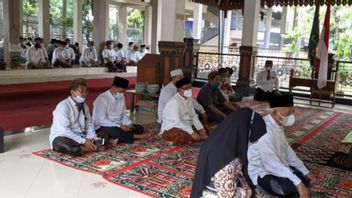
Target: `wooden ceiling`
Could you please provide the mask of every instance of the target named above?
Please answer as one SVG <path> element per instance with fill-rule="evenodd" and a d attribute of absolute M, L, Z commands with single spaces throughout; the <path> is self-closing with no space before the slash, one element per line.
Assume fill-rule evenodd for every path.
<path fill-rule="evenodd" d="M 260 0 L 261 5 L 262 7 L 267 6 L 267 7 L 278 6 L 311 6 L 316 5 L 317 1 L 319 1 L 319 4 L 322 5 L 326 4 L 327 0 Z M 215 6 L 222 10 L 225 10 L 243 9 L 245 0 L 190 0 L 188 1 L 199 3 L 210 6 Z M 329 0 L 331 1 L 331 5 L 352 5 L 352 0 Z"/>

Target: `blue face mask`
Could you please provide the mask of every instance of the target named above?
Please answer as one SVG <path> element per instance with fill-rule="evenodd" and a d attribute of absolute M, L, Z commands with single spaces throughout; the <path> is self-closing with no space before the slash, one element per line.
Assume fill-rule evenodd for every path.
<path fill-rule="evenodd" d="M 213 84 L 213 88 L 216 89 L 220 87 L 220 82 L 217 82 Z"/>
<path fill-rule="evenodd" d="M 75 99 L 76 102 L 80 104 L 81 104 L 85 102 L 85 98 L 84 98 L 80 96 L 76 96 Z"/>

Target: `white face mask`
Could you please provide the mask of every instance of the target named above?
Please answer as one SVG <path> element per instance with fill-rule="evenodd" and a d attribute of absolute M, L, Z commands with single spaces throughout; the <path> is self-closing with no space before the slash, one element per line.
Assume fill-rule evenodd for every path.
<path fill-rule="evenodd" d="M 292 126 L 295 122 L 295 115 L 293 114 L 290 115 L 286 117 L 283 117 L 282 125 L 286 127 L 288 127 Z"/>
<path fill-rule="evenodd" d="M 125 94 L 119 92 L 117 93 L 116 93 L 114 97 L 116 98 L 114 99 L 122 99 L 124 95 Z"/>
<path fill-rule="evenodd" d="M 192 90 L 190 89 L 184 91 L 184 96 L 188 98 L 191 98 L 192 96 Z"/>
<path fill-rule="evenodd" d="M 76 102 L 80 104 L 81 104 L 85 102 L 85 98 L 84 98 L 80 96 L 76 96 L 75 99 Z"/>

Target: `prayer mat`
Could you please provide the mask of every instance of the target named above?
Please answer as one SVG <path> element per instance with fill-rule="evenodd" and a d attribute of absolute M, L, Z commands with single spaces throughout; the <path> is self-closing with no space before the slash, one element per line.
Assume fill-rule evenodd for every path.
<path fill-rule="evenodd" d="M 296 147 L 295 151 L 297 155 L 302 161 L 309 162 L 332 167 L 352 171 L 352 167 L 347 167 L 344 165 L 346 159 L 348 155 L 348 153 L 337 152 L 329 150 L 325 150 L 321 148 L 314 147 L 306 145 L 298 145 L 294 144 L 296 145 L 292 145 L 292 147 Z"/>
<path fill-rule="evenodd" d="M 312 163 L 306 163 L 307 166 L 316 178 L 316 182 L 309 188 L 311 197 L 314 198 L 337 198 L 335 197 L 344 198 L 348 198 L 352 197 L 352 172 L 350 171 L 338 169 L 326 166 L 324 166 Z M 256 197 L 265 198 L 272 198 L 274 197 L 262 191 L 257 188 L 256 191 Z"/>
<path fill-rule="evenodd" d="M 121 143 L 114 146 L 102 152 L 98 152 L 88 153 L 81 157 L 75 157 L 48 149 L 42 151 L 34 152 L 33 154 L 56 162 L 67 166 L 76 169 L 103 175 L 111 173 L 138 162 L 162 153 L 165 149 L 169 149 L 170 147 L 167 143 L 163 141 L 157 136 L 149 140 L 137 141 L 133 144 L 125 144 Z M 160 130 L 160 124 L 156 123 L 152 123 L 150 124 L 144 125 L 145 131 L 152 134 L 157 134 Z"/>
<path fill-rule="evenodd" d="M 197 163 L 197 159 L 201 143 L 196 143 L 179 146 L 171 146 L 167 143 L 161 140 L 159 136 L 147 141 L 137 141 L 133 144 L 119 144 L 106 151 L 97 153 L 93 153 L 80 157 L 72 157 L 49 150 L 40 151 L 33 154 L 52 160 L 70 167 L 103 175 L 104 178 L 114 184 L 125 187 L 152 197 L 188 197 L 191 191 L 192 181 L 194 173 Z M 286 135 L 289 142 L 296 151 L 298 156 L 305 162 L 310 170 L 317 176 L 318 180 L 316 184 L 310 189 L 313 197 L 352 197 L 352 172 L 338 168 L 329 160 L 337 154 L 347 153 L 350 147 L 341 145 L 340 142 L 347 133 L 352 130 L 351 115 L 316 109 L 308 108 L 296 107 L 296 122 L 294 126 L 286 129 Z M 248 101 L 245 98 L 244 103 L 264 115 L 268 113 L 268 109 L 260 102 Z M 155 134 L 159 133 L 160 125 L 156 123 L 152 123 L 144 126 L 148 132 Z M 262 193 L 264 198 L 266 193 Z"/>

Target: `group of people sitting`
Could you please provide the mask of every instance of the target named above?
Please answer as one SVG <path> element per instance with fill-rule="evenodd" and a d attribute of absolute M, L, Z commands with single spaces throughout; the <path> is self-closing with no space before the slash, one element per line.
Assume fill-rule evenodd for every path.
<path fill-rule="evenodd" d="M 150 53 L 148 48 L 144 45 L 138 46 L 139 45 L 134 45 L 133 42 L 130 42 L 127 49 L 123 49 L 123 44 L 118 42 L 115 46 L 113 41 L 106 41 L 105 46 L 105 48 L 102 53 L 103 59 L 104 59 L 104 63 L 108 68 L 110 72 L 126 72 L 126 66 L 129 65 L 136 65 L 145 55 L 146 54 Z"/>
<path fill-rule="evenodd" d="M 284 133 L 284 128 L 292 126 L 295 122 L 293 97 L 289 95 L 271 94 L 268 100 L 271 108 L 270 113 L 263 117 L 248 107 L 241 108 L 231 99 L 234 94 L 228 79 L 230 71 L 226 69 L 212 72 L 208 75 L 208 81 L 201 89 L 196 99 L 192 97 L 192 85 L 190 79 L 184 77 L 182 70 L 177 69 L 170 72 L 171 82 L 162 88 L 158 104 L 158 122 L 161 123 L 160 135 L 163 140 L 175 145 L 184 144 L 196 141 L 205 141 L 201 147 L 192 189 L 191 197 L 254 197 L 257 188 L 274 196 L 283 197 L 309 197 L 308 187 L 316 179 L 297 156 L 289 144 Z M 141 125 L 132 124 L 131 120 L 125 115 L 126 107 L 124 95 L 129 83 L 125 78 L 115 77 L 112 87 L 95 98 L 92 117 L 85 101 L 88 93 L 88 88 L 84 79 L 75 79 L 69 86 L 70 96 L 59 103 L 53 113 L 53 122 L 50 133 L 50 142 L 53 150 L 81 157 L 84 153 L 104 150 L 107 145 L 114 145 L 118 143 L 131 143 L 135 140 L 152 138 L 152 134 L 146 133 Z M 208 121 L 217 123 L 217 127 L 211 132 L 206 126 Z M 274 81 L 271 71 L 266 70 L 265 74 L 270 76 L 262 81 Z M 271 68 L 270 64 L 266 64 L 266 68 Z M 263 78 L 260 74 L 258 78 Z M 258 84 L 258 89 L 262 88 Z"/>
<path fill-rule="evenodd" d="M 71 44 L 70 39 L 60 40 L 52 39 L 46 49 L 44 46 L 43 39 L 38 37 L 33 42 L 31 38 L 25 39 L 20 36 L 20 42 L 16 46 L 21 52 L 18 61 L 26 63 L 27 69 L 40 69 L 52 67 L 66 68 L 70 68 L 74 65 L 80 65 L 84 67 L 96 67 L 100 65 L 100 63 L 97 51 L 95 47 L 94 41 L 89 41 L 86 48 L 81 53 L 79 43 Z M 114 41 L 106 41 L 106 48 L 102 53 L 104 65 L 108 67 L 110 72 L 126 72 L 126 65 L 135 65 L 145 54 L 150 53 L 149 48 L 144 45 L 138 46 L 130 42 L 127 49 L 123 49 L 123 44 L 119 43 L 114 44 Z"/>
<path fill-rule="evenodd" d="M 126 114 L 126 107 L 124 93 L 128 87 L 129 80 L 119 77 L 115 77 L 111 88 L 98 96 L 93 103 L 93 113 L 91 117 L 89 108 L 86 102 L 88 91 L 86 80 L 81 78 L 73 80 L 69 86 L 70 95 L 58 104 L 53 112 L 53 122 L 50 130 L 50 134 L 49 138 L 52 149 L 56 151 L 61 152 L 75 156 L 81 156 L 86 152 L 92 152 L 101 150 L 105 150 L 105 145 L 114 145 L 118 143 L 132 143 L 137 139 L 146 139 L 150 137 L 150 134 L 144 132 L 144 128 L 140 125 L 133 124 L 129 117 Z"/>

